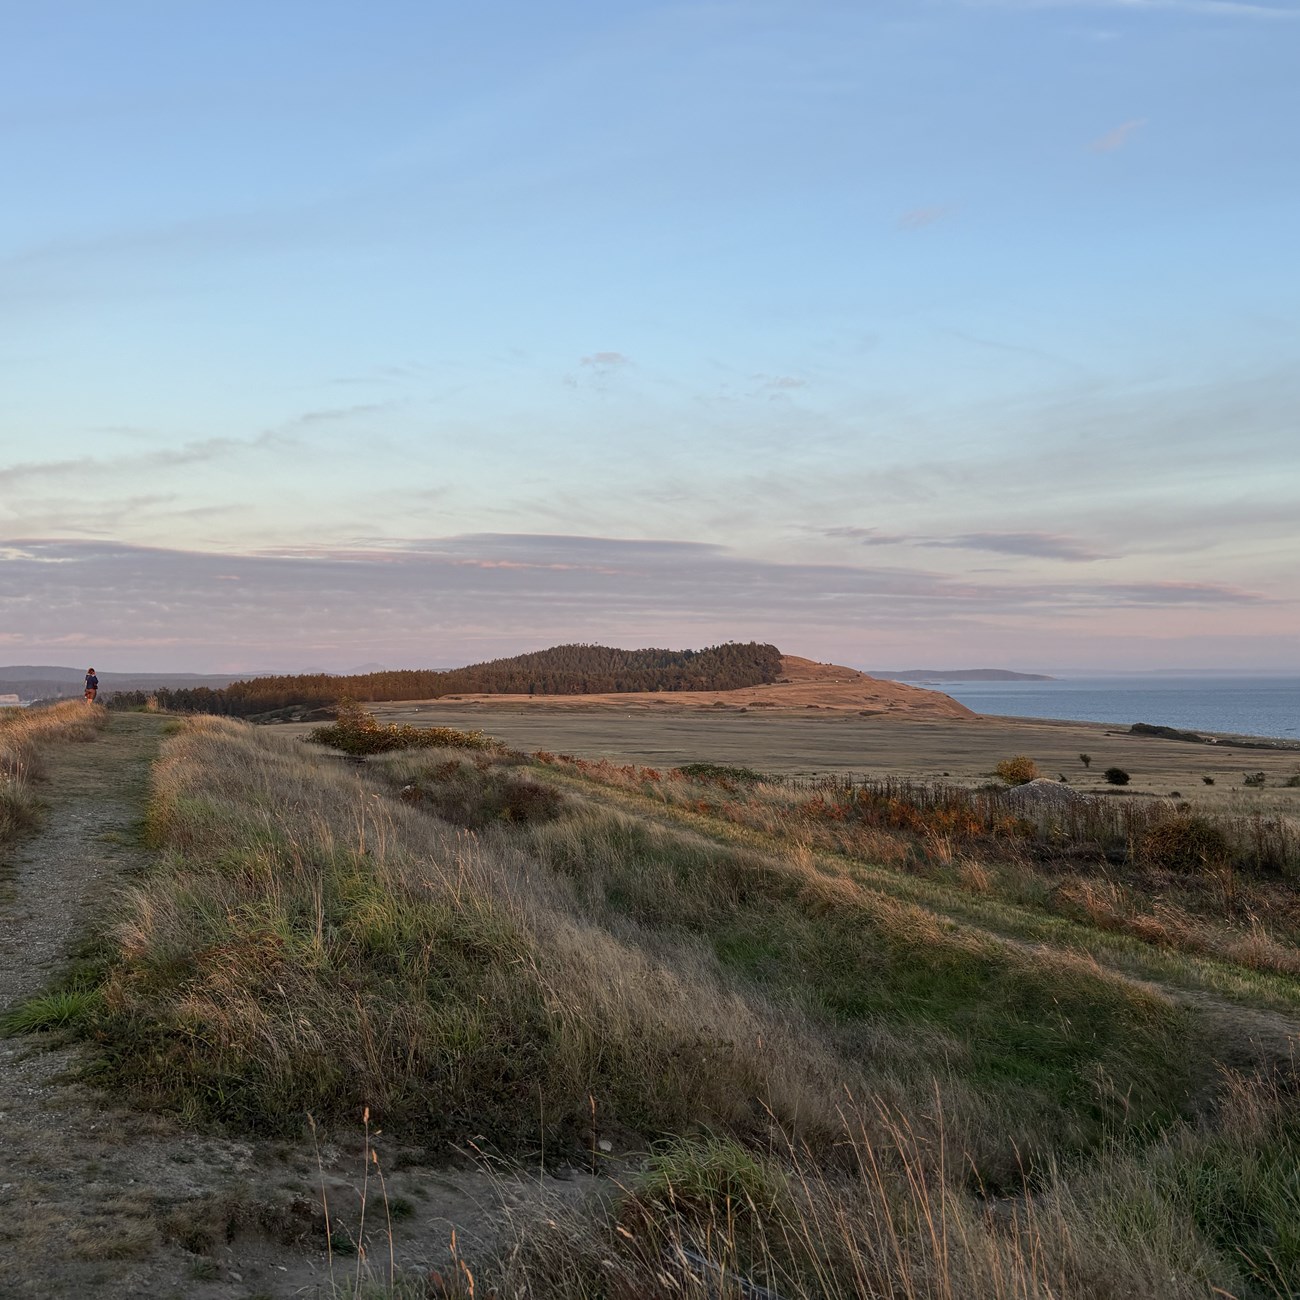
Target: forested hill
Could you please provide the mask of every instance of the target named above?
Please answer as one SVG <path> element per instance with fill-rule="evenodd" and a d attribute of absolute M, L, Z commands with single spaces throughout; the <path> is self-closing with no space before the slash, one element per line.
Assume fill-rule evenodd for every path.
<path fill-rule="evenodd" d="M 269 676 L 234 682 L 223 689 L 166 689 L 153 692 L 160 707 L 170 711 L 210 713 L 246 717 L 296 705 L 327 706 L 346 698 L 362 701 L 396 701 L 433 698 L 454 694 L 595 694 L 650 691 L 727 690 L 775 682 L 781 671 L 781 653 L 775 646 L 757 643 L 729 643 L 700 650 L 624 650 L 594 645 L 572 644 L 449 670 L 401 670 L 352 675 Z M 117 708 L 145 702 L 145 692 L 117 692 L 109 702 Z"/>

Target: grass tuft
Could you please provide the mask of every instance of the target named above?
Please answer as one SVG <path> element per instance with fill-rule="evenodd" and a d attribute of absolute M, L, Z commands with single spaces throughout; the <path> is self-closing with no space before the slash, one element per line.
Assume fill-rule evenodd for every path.
<path fill-rule="evenodd" d="M 100 990 L 92 988 L 74 987 L 43 993 L 27 1000 L 0 1017 L 0 1035 L 11 1036 L 55 1030 L 84 1028 L 92 1024 L 101 1004 Z"/>

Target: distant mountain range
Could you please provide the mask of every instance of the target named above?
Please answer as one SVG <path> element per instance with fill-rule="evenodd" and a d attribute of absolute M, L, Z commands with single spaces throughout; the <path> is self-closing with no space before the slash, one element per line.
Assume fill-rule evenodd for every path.
<path fill-rule="evenodd" d="M 81 695 L 84 688 L 85 669 L 44 665 L 0 665 L 0 694 L 16 694 L 24 702 L 35 700 Z M 97 674 L 104 695 L 118 691 L 192 688 L 202 686 L 219 689 L 238 679 L 236 674 L 215 675 L 176 673 L 124 673 L 102 672 Z"/>
<path fill-rule="evenodd" d="M 934 683 L 972 681 L 1048 681 L 1057 679 L 1047 675 L 1019 672 L 994 668 L 954 669 L 941 670 L 928 668 L 896 671 L 868 670 L 871 676 L 888 680 Z"/>

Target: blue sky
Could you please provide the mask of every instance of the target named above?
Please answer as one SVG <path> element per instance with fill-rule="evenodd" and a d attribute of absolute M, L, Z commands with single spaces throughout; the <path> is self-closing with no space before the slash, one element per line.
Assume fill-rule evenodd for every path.
<path fill-rule="evenodd" d="M 760 636 L 790 651 L 867 667 L 973 663 L 1028 667 L 1294 667 L 1300 642 L 1300 367 L 1300 4 L 1206 0 L 670 4 L 0 3 L 0 137 L 7 201 L 0 206 L 0 660 L 211 670 L 453 663 L 568 640 L 677 645 Z"/>

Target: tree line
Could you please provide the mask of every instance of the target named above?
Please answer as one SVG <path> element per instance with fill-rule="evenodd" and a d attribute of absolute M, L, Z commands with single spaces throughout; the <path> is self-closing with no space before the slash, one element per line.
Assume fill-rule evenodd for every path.
<path fill-rule="evenodd" d="M 264 676 L 235 682 L 219 690 L 205 687 L 117 692 L 110 698 L 110 708 L 139 707 L 152 696 L 162 710 L 247 717 L 295 706 L 328 707 L 344 699 L 371 702 L 436 698 L 456 694 L 522 694 L 543 695 L 736 689 L 775 681 L 781 672 L 781 653 L 774 645 L 752 642 L 723 644 L 698 650 L 627 650 L 577 643 L 448 670 L 398 670 L 352 675 L 313 674 Z"/>

